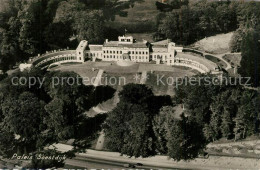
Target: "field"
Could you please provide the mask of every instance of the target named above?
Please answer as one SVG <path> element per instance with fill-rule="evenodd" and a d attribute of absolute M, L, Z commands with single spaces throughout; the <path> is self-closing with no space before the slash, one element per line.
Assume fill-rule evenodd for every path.
<path fill-rule="evenodd" d="M 235 53 L 237 54 L 226 54 L 223 58 L 230 63 L 231 63 L 232 66 L 240 66 L 240 62 L 242 57 L 241 54 Z"/>
<path fill-rule="evenodd" d="M 104 71 L 101 80 L 100 85 L 107 85 L 115 89 L 116 91 L 111 99 L 99 104 L 95 109 L 92 109 L 85 113 L 85 114 L 89 116 L 93 116 L 97 114 L 97 112 L 108 112 L 112 110 L 116 105 L 119 101 L 118 93 L 122 89 L 123 85 L 130 83 L 140 83 L 141 73 L 146 70 L 148 76 L 146 81 L 146 85 L 152 89 L 155 95 L 167 95 L 174 96 L 174 87 L 172 84 L 171 80 L 176 79 L 174 78 L 188 76 L 196 74 L 197 72 L 189 68 L 183 67 L 175 67 L 164 65 L 159 65 L 143 63 L 137 63 L 127 67 L 123 67 L 119 66 L 114 62 L 86 62 L 83 64 L 77 64 L 61 65 L 54 68 L 51 70 L 69 71 L 73 71 L 79 74 L 80 76 L 95 79 L 99 69 L 103 69 Z M 160 76 L 163 83 L 157 83 Z M 166 83 L 168 78 L 170 84 Z"/>
<path fill-rule="evenodd" d="M 193 69 L 191 69 L 181 72 L 172 72 L 160 71 L 148 72 L 148 76 L 147 78 L 146 85 L 152 89 L 155 95 L 167 95 L 174 96 L 174 90 L 176 87 L 175 83 L 178 79 L 183 77 L 187 75 L 191 75 L 195 74 L 190 71 Z"/>
<path fill-rule="evenodd" d="M 125 28 L 132 32 L 136 32 L 133 30 L 141 29 L 139 30 L 145 31 L 145 29 L 153 30 L 154 28 L 156 17 L 159 12 L 157 9 L 155 4 L 157 0 L 145 0 L 142 2 L 136 2 L 133 8 L 131 6 L 129 9 L 125 10 L 128 14 L 127 17 L 116 16 L 114 21 L 109 22 L 106 24 L 113 28 L 121 29 Z"/>
<path fill-rule="evenodd" d="M 215 36 L 207 37 L 197 42 L 193 45 L 194 47 L 195 48 L 199 50 L 215 54 L 221 54 L 225 53 L 230 52 L 229 47 L 229 43 L 233 34 L 233 32 L 229 32 L 231 33 L 223 34 L 219 34 Z"/>

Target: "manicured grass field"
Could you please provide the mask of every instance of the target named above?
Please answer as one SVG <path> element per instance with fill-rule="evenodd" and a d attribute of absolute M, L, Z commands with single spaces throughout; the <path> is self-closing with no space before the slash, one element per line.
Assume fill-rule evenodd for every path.
<path fill-rule="evenodd" d="M 155 95 L 168 95 L 173 96 L 174 94 L 174 90 L 176 87 L 175 83 L 173 82 L 185 76 L 188 76 L 193 75 L 195 74 L 189 71 L 185 72 L 184 70 L 182 73 L 178 72 L 172 72 L 160 71 L 156 71 L 154 72 L 148 72 L 148 78 L 146 82 L 146 85 L 152 89 Z"/>
<path fill-rule="evenodd" d="M 230 51 L 229 48 L 229 43 L 233 34 L 233 32 L 229 32 L 231 33 L 223 34 L 219 34 L 215 36 L 207 37 L 199 41 L 194 44 L 194 47 L 199 49 L 200 50 L 215 54 L 222 54 Z"/>

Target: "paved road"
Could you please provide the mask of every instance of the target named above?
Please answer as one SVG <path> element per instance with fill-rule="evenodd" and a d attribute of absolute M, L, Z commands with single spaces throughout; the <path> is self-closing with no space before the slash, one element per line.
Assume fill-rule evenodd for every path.
<path fill-rule="evenodd" d="M 98 72 L 98 73 L 95 80 L 93 84 L 93 86 L 96 86 L 94 87 L 98 86 L 101 80 L 102 75 L 104 71 L 105 70 L 100 69 Z"/>
<path fill-rule="evenodd" d="M 69 169 L 73 168 L 74 170 L 74 168 L 79 169 L 85 168 L 86 169 L 113 169 L 118 168 L 122 169 L 124 167 L 122 166 L 114 165 L 110 163 L 97 161 L 94 161 L 90 159 L 85 158 L 87 159 L 83 160 L 79 160 L 76 158 L 74 159 L 69 159 L 65 161 L 65 165 L 64 168 L 69 168 Z"/>
<path fill-rule="evenodd" d="M 87 157 L 77 156 L 75 158 L 66 160 L 65 163 L 65 169 L 66 167 L 71 168 L 78 168 L 97 169 L 120 169 L 127 168 L 123 166 L 130 163 L 126 162 L 118 161 L 108 161 L 104 159 L 100 158 L 101 159 Z M 135 166 L 135 169 L 142 169 L 146 170 L 155 169 L 176 169 L 176 170 L 181 168 L 165 167 L 160 167 L 144 165 L 139 166 L 135 164 L 130 164 Z"/>
<path fill-rule="evenodd" d="M 96 150 L 102 150 L 104 145 L 105 135 L 104 130 L 102 130 L 98 139 L 96 146 Z"/>
<path fill-rule="evenodd" d="M 140 84 L 145 84 L 147 79 L 147 71 L 142 71 L 141 80 L 140 79 Z"/>

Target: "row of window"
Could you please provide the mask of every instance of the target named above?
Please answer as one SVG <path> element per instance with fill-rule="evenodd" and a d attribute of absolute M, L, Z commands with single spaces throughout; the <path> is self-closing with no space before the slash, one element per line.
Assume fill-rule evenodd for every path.
<path fill-rule="evenodd" d="M 122 51 L 114 51 L 108 50 L 104 50 L 103 53 L 108 53 L 113 54 L 111 53 L 116 54 L 122 54 Z"/>
<path fill-rule="evenodd" d="M 132 56 L 131 58 L 132 60 L 137 59 L 144 59 L 148 60 L 148 57 L 146 56 L 147 57 L 143 56 L 138 56 L 140 57 L 136 56 Z M 108 56 L 104 55 L 104 58 L 109 58 L 120 59 L 124 58 L 121 56 L 117 56 L 113 55 L 112 57 L 112 55 Z"/>
<path fill-rule="evenodd" d="M 103 53 L 105 53 L 110 54 L 108 53 L 113 54 L 122 54 L 122 51 L 116 51 L 108 50 L 104 50 Z M 148 56 L 148 52 L 146 51 L 147 52 L 143 51 L 142 52 L 140 51 L 130 51 L 130 54 L 147 54 Z"/>
<path fill-rule="evenodd" d="M 98 56 L 99 56 L 99 53 L 86 53 L 86 57 L 90 57 L 95 56 L 93 57 Z"/>

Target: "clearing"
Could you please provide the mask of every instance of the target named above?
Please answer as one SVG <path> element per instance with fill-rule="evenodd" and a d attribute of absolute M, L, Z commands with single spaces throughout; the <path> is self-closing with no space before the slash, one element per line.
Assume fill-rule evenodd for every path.
<path fill-rule="evenodd" d="M 199 41 L 194 44 L 193 43 L 194 48 L 198 49 L 199 50 L 214 54 L 221 54 L 225 53 L 230 52 L 229 47 L 229 43 L 233 34 L 233 32 L 229 32 L 231 33 L 223 34 L 219 34 L 215 36 L 207 37 Z"/>

